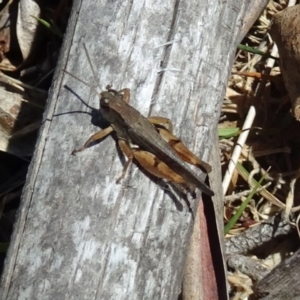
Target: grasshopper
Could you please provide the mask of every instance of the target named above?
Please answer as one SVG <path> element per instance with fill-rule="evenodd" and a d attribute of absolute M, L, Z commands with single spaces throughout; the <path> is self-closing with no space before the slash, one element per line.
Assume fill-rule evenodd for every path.
<path fill-rule="evenodd" d="M 81 148 L 72 152 L 73 155 L 78 152 L 83 150 L 115 131 L 120 149 L 126 156 L 127 160 L 123 168 L 122 175 L 116 180 L 118 182 L 123 179 L 129 166 L 134 159 L 147 171 L 153 175 L 181 185 L 187 190 L 193 192 L 196 187 L 200 188 L 204 193 L 210 196 L 215 195 L 212 191 L 187 165 L 184 161 L 188 162 L 208 172 L 211 172 L 211 166 L 201 160 L 190 151 L 181 141 L 161 124 L 168 124 L 170 128 L 172 123 L 168 119 L 160 117 L 152 117 L 146 118 L 134 108 L 128 104 L 130 99 L 130 90 L 127 88 L 117 91 L 107 85 L 107 91 L 100 92 L 100 109 L 103 116 L 110 124 L 110 126 L 92 135 Z M 93 70 L 86 47 L 83 45 L 92 69 Z M 66 70 L 65 72 L 78 79 Z M 81 82 L 86 83 L 79 79 Z"/>

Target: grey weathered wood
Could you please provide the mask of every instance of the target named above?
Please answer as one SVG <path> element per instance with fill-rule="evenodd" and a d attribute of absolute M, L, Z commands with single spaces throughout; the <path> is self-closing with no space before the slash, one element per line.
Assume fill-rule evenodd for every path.
<path fill-rule="evenodd" d="M 258 282 L 255 287 L 255 293 L 256 299 L 267 300 L 273 300 L 271 299 L 282 300 L 288 299 L 291 300 L 295 300 L 299 299 L 300 291 L 299 281 L 300 269 L 300 249 L 298 249 L 291 257 L 287 258 L 283 261 L 277 266 L 265 277 Z"/>
<path fill-rule="evenodd" d="M 175 299 L 180 291 L 183 268 L 193 221 L 186 203 L 175 194 L 165 191 L 134 165 L 121 185 L 114 183 L 122 169 L 122 160 L 117 153 L 115 142 L 110 136 L 100 144 L 72 158 L 71 151 L 82 144 L 91 134 L 99 129 L 92 125 L 87 114 L 62 114 L 76 110 L 91 111 L 80 102 L 80 97 L 94 108 L 98 107 L 98 99 L 92 90 L 60 71 L 64 68 L 91 83 L 95 81 L 82 48 L 82 42 L 86 44 L 98 72 L 101 88 L 112 83 L 115 88 L 130 87 L 132 94 L 131 104 L 145 115 L 158 115 L 170 118 L 174 123 L 174 130 L 194 152 L 205 159 L 209 157 L 212 137 L 216 134 L 216 128 L 228 75 L 234 52 L 242 18 L 247 8 L 243 0 L 231 2 L 189 1 L 74 1 L 73 11 L 48 105 L 35 154 L 28 177 L 19 214 L 1 283 L 1 299 Z M 68 85 L 78 97 L 63 86 Z M 198 201 L 193 201 L 192 205 L 195 211 Z"/>

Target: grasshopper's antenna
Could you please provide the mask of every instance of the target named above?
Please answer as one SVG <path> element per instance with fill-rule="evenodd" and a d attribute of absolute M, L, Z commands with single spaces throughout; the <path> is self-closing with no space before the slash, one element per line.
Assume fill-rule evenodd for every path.
<path fill-rule="evenodd" d="M 63 72 L 64 72 L 77 80 L 82 83 L 89 87 L 97 94 L 99 93 L 95 88 L 88 83 L 76 76 L 64 69 Z M 96 73 L 91 62 L 91 60 L 86 47 L 85 43 L 83 43 L 84 50 L 86 54 L 88 61 L 94 77 L 95 78 L 97 79 Z"/>
<path fill-rule="evenodd" d="M 86 47 L 86 45 L 84 42 L 83 45 L 89 64 L 94 76 L 94 78 L 98 79 L 98 83 L 99 81 L 98 76 L 97 76 L 92 64 L 88 51 Z"/>
<path fill-rule="evenodd" d="M 99 92 L 93 87 L 89 85 L 89 84 L 78 77 L 74 75 L 66 70 L 63 70 L 63 72 L 69 75 L 77 80 L 82 83 L 94 90 L 94 93 L 95 91 L 97 95 Z"/>

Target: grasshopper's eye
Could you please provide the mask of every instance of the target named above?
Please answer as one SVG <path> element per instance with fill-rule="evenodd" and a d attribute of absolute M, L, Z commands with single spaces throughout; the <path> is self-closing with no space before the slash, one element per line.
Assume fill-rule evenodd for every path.
<path fill-rule="evenodd" d="M 103 107 L 109 107 L 109 99 L 105 98 L 101 98 L 100 101 L 100 106 Z"/>

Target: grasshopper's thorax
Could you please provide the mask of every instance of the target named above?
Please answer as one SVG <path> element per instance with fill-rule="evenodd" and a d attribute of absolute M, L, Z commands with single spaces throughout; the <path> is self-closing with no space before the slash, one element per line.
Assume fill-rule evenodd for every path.
<path fill-rule="evenodd" d="M 106 91 L 108 92 L 102 92 L 100 96 L 100 106 L 101 112 L 104 118 L 109 122 L 116 132 L 119 138 L 126 139 L 128 139 L 126 124 L 124 124 L 124 120 L 121 116 L 120 111 L 125 106 L 123 105 L 127 105 L 122 99 L 120 95 L 114 95 L 113 93 Z"/>

